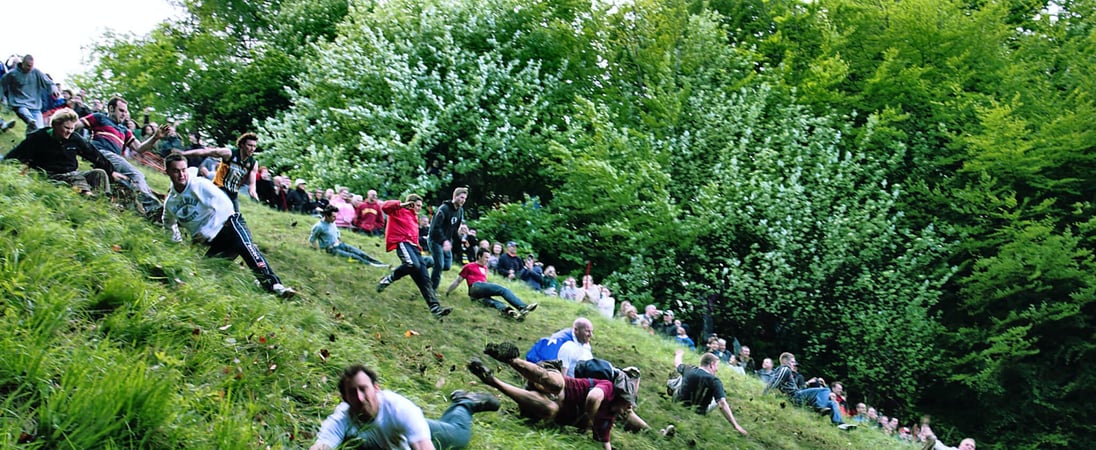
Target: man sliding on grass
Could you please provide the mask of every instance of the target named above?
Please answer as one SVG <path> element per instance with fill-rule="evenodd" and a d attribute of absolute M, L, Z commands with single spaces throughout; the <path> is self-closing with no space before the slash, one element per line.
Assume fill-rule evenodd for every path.
<path fill-rule="evenodd" d="M 503 316 L 522 321 L 527 314 L 537 308 L 538 303 L 526 304 L 511 291 L 503 286 L 487 282 L 487 275 L 488 271 L 487 264 L 489 253 L 482 249 L 476 248 L 476 261 L 465 265 L 461 270 L 458 276 L 448 288 L 445 295 L 448 295 L 457 288 L 462 280 L 466 280 L 468 285 L 468 294 L 470 298 L 480 300 L 484 305 L 497 309 Z M 505 299 L 509 306 L 493 297 L 497 295 Z"/>

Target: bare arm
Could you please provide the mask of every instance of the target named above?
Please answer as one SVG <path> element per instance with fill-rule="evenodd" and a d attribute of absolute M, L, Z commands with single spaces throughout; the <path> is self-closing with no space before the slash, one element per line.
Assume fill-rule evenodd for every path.
<path fill-rule="evenodd" d="M 162 137 L 167 134 L 169 125 L 165 124 L 159 127 L 155 133 L 143 142 L 138 145 L 135 140 L 130 141 L 129 145 L 131 149 L 138 153 L 143 153 L 153 149 L 155 143 Z"/>
<path fill-rule="evenodd" d="M 678 349 L 675 351 L 674 364 L 673 362 L 674 366 L 675 369 L 683 363 L 683 359 L 684 351 L 683 349 Z"/>
<path fill-rule="evenodd" d="M 737 431 L 743 435 L 748 435 L 748 432 L 739 425 L 735 419 L 731 410 L 725 398 L 721 398 L 717 403 L 719 408 L 726 420 L 734 426 Z"/>
<path fill-rule="evenodd" d="M 459 276 L 449 285 L 449 286 L 446 291 L 446 295 L 448 295 L 459 286 L 460 282 L 464 280 L 464 278 Z"/>
<path fill-rule="evenodd" d="M 423 440 L 409 444 L 412 450 L 436 450 L 431 440 L 428 438 Z"/>
<path fill-rule="evenodd" d="M 249 194 L 253 199 L 258 200 L 256 181 L 258 169 L 258 164 L 256 161 L 249 172 L 248 177 Z"/>
<path fill-rule="evenodd" d="M 592 422 L 598 411 L 605 397 L 605 393 L 600 388 L 594 387 L 588 393 L 585 400 L 585 411 L 586 417 L 584 422 L 587 429 L 591 426 Z"/>
<path fill-rule="evenodd" d="M 181 151 L 181 154 L 186 157 L 218 157 L 224 160 L 231 158 L 231 150 L 224 147 L 209 147 L 205 148 L 201 148 Z"/>

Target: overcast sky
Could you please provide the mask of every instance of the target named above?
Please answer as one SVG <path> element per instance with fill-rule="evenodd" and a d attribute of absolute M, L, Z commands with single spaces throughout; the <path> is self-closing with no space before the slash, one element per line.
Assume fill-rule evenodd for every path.
<path fill-rule="evenodd" d="M 90 2 L 86 0 L 12 0 L 3 7 L 3 32 L 0 36 L 0 56 L 5 62 L 11 54 L 32 54 L 35 58 L 35 67 L 51 75 L 55 80 L 64 84 L 68 76 L 83 72 L 82 65 L 88 53 L 84 47 L 99 40 L 104 31 L 109 28 L 119 33 L 128 32 L 145 35 L 159 23 L 170 17 L 177 17 L 176 9 L 165 0 L 98 0 Z"/>

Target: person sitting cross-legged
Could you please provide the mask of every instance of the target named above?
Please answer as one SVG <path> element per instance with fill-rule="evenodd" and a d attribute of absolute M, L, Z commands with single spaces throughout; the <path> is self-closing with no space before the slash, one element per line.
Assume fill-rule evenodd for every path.
<path fill-rule="evenodd" d="M 479 300 L 486 306 L 495 308 L 504 316 L 518 320 L 523 320 L 527 314 L 537 308 L 537 303 L 526 304 L 511 291 L 503 286 L 487 282 L 487 275 L 488 271 L 487 264 L 489 253 L 480 249 L 476 249 L 476 261 L 468 264 L 463 267 L 455 280 L 451 283 L 446 292 L 446 296 L 458 287 L 462 279 L 468 283 L 468 294 L 470 298 Z M 494 296 L 501 296 L 509 305 L 497 300 Z"/>
<path fill-rule="evenodd" d="M 345 243 L 340 240 L 340 231 L 334 224 L 338 208 L 329 204 L 323 211 L 323 216 L 319 222 L 313 226 L 309 238 L 309 243 L 315 248 L 321 249 L 333 255 L 353 259 L 373 267 L 384 268 L 391 267 L 374 258 L 356 247 Z"/>

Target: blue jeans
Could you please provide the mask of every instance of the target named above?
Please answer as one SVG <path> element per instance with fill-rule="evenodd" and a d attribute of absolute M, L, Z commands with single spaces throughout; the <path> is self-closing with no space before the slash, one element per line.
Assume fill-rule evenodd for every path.
<path fill-rule="evenodd" d="M 502 296 L 506 301 L 510 305 L 519 310 L 528 306 L 508 289 L 502 286 L 496 284 L 483 282 L 476 282 L 469 287 L 468 293 L 470 298 L 479 300 L 486 306 L 492 307 L 501 311 L 509 309 L 507 305 L 494 298 L 494 296 Z"/>
<path fill-rule="evenodd" d="M 831 408 L 831 421 L 836 424 L 843 423 L 840 411 L 839 405 L 828 397 L 832 391 L 828 388 L 822 387 L 816 388 L 809 388 L 796 391 L 793 397 L 794 402 L 800 405 L 804 405 L 808 401 L 815 407 L 820 409 L 825 408 Z"/>
<path fill-rule="evenodd" d="M 432 441 L 437 449 L 459 449 L 464 448 L 470 443 L 473 415 L 470 404 L 465 400 L 452 403 L 438 420 L 427 419 Z M 369 432 L 359 437 L 362 443 L 357 449 L 370 450 L 385 450 L 390 449 L 375 432 Z"/>
<path fill-rule="evenodd" d="M 429 249 L 434 263 L 430 274 L 431 286 L 435 291 L 439 288 L 441 276 L 441 272 L 450 270 L 453 258 L 451 251 L 442 251 L 442 244 L 429 239 Z"/>
<path fill-rule="evenodd" d="M 109 150 L 98 150 L 112 165 L 115 172 L 118 172 L 128 177 L 127 186 L 135 192 L 146 211 L 154 211 L 162 208 L 162 204 L 158 198 L 153 195 L 143 173 L 122 156 Z"/>
<path fill-rule="evenodd" d="M 24 106 L 18 106 L 13 108 L 12 107 L 13 112 L 23 121 L 27 124 L 26 133 L 29 134 L 39 128 L 44 128 L 48 126 L 42 122 L 44 121 L 41 109 L 30 109 Z M 35 127 L 30 126 L 30 122 L 34 122 Z"/>
<path fill-rule="evenodd" d="M 341 242 L 338 244 L 326 249 L 327 252 L 340 257 L 350 258 L 369 265 L 383 265 L 383 263 L 367 254 L 363 251 L 353 246 Z"/>

